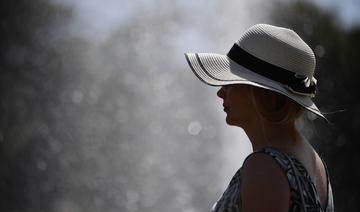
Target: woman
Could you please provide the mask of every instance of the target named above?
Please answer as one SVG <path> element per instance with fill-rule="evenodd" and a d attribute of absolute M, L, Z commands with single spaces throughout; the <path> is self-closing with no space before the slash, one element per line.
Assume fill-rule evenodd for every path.
<path fill-rule="evenodd" d="M 296 127 L 295 122 L 305 111 L 309 111 L 326 120 L 312 100 L 315 95 L 317 81 L 314 77 L 315 57 L 310 47 L 292 30 L 265 24 L 258 24 L 249 28 L 233 46 L 226 55 L 207 53 L 190 53 L 184 54 L 191 68 L 197 77 L 207 84 L 221 87 L 217 94 L 222 99 L 227 123 L 236 126 L 243 128 L 250 140 L 253 148 L 253 153 L 246 158 L 243 165 L 232 179 L 227 189 L 213 207 L 213 212 L 234 211 L 255 212 L 274 211 L 279 212 L 292 211 L 323 211 L 330 212 L 334 211 L 331 186 L 325 165 L 314 149 L 301 134 Z"/>

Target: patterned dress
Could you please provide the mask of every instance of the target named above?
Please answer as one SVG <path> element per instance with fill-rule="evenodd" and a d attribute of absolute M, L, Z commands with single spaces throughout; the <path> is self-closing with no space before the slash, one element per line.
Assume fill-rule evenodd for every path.
<path fill-rule="evenodd" d="M 282 152 L 273 148 L 262 148 L 262 149 L 251 154 L 247 158 L 255 153 L 262 153 L 267 154 L 274 158 L 274 159 L 287 176 L 291 192 L 290 194 L 291 204 L 289 208 L 289 212 L 302 212 L 304 207 L 303 205 L 298 187 L 296 175 L 303 189 L 305 205 L 307 212 L 333 212 L 334 210 L 332 190 L 327 169 L 323 161 L 326 170 L 327 180 L 327 190 L 328 192 L 326 208 L 322 208 L 316 188 L 304 166 L 293 156 Z M 241 176 L 242 168 L 240 168 L 233 177 L 230 183 L 220 199 L 216 202 L 212 208 L 211 212 L 241 212 L 241 195 L 240 191 L 241 183 Z M 295 174 L 289 159 L 290 159 L 297 170 L 297 174 Z"/>

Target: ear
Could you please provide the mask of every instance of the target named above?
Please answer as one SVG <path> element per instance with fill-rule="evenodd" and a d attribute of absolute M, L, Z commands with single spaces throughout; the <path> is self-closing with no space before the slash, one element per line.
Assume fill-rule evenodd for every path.
<path fill-rule="evenodd" d="M 290 107 L 289 103 L 288 98 L 282 95 L 270 90 L 259 88 L 253 87 L 255 88 L 251 88 L 252 92 L 254 105 L 261 119 L 274 123 L 280 123 L 284 120 L 285 120 L 289 112 Z"/>
<path fill-rule="evenodd" d="M 271 113 L 276 110 L 278 102 L 279 101 L 277 93 L 274 92 L 266 89 L 254 87 L 251 88 L 252 92 L 250 93 L 252 93 L 256 106 L 257 106 L 260 113 Z"/>

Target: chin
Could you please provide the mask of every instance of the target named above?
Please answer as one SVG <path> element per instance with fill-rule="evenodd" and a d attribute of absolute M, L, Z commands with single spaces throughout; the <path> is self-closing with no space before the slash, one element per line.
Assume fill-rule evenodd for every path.
<path fill-rule="evenodd" d="M 233 120 L 228 117 L 226 117 L 226 123 L 229 125 L 233 125 L 231 126 L 236 125 L 236 121 L 235 123 L 234 120 Z"/>

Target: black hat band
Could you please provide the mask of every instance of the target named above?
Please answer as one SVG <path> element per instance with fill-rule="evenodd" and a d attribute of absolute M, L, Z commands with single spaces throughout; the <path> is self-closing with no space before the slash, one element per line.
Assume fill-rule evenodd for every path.
<path fill-rule="evenodd" d="M 292 92 L 302 95 L 307 95 L 312 97 L 315 96 L 316 90 L 316 80 L 309 79 L 308 77 L 300 75 L 262 60 L 252 55 L 241 48 L 238 44 L 234 44 L 228 53 L 227 56 L 232 60 L 238 64 L 258 74 L 283 84 L 287 86 Z"/>

